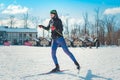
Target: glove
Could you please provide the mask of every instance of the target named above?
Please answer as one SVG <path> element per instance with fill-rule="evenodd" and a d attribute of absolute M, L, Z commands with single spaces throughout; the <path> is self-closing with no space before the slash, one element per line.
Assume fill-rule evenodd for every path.
<path fill-rule="evenodd" d="M 51 28 L 52 32 L 53 31 L 56 29 L 53 25 Z"/>
<path fill-rule="evenodd" d="M 43 25 L 38 25 L 39 28 L 43 28 Z"/>

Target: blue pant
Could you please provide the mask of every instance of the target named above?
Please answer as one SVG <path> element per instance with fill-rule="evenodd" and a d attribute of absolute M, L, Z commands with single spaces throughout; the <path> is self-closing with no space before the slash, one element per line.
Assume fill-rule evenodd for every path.
<path fill-rule="evenodd" d="M 55 65 L 59 63 L 58 62 L 56 55 L 56 51 L 58 46 L 60 45 L 66 54 L 71 58 L 74 63 L 77 62 L 75 58 L 71 52 L 69 51 L 67 46 L 66 45 L 65 41 L 63 37 L 59 37 L 61 38 L 53 39 L 52 44 L 52 58 L 54 62 Z"/>

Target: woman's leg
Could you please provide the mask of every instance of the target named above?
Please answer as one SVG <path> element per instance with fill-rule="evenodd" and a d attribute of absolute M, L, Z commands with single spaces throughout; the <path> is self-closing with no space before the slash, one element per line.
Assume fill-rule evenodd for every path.
<path fill-rule="evenodd" d="M 77 67 L 78 70 L 80 70 L 80 65 L 79 64 L 72 53 L 69 51 L 67 45 L 66 47 L 66 43 L 63 37 L 62 37 L 58 39 L 57 38 L 57 43 L 60 44 L 65 53 L 69 56 Z"/>
<path fill-rule="evenodd" d="M 54 39 L 52 42 L 52 50 L 51 55 L 52 53 L 52 58 L 54 62 L 55 65 L 58 64 L 58 61 L 56 56 L 56 52 L 58 45 L 56 41 Z"/>
<path fill-rule="evenodd" d="M 55 39 L 54 41 L 53 39 L 52 44 L 52 53 L 51 51 L 53 62 L 54 60 L 55 68 L 50 71 L 52 72 L 60 71 L 60 70 L 58 62 L 56 55 L 56 52 L 58 45 Z"/>
<path fill-rule="evenodd" d="M 74 61 L 72 62 L 77 62 L 75 58 L 71 52 L 69 51 L 67 46 L 66 45 L 64 38 L 63 39 L 62 37 L 58 39 L 57 42 L 59 44 L 60 44 L 65 53 Z"/>

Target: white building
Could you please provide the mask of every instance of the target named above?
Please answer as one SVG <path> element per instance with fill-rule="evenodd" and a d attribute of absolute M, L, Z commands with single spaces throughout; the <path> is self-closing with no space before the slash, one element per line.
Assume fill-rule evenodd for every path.
<path fill-rule="evenodd" d="M 5 27 L 6 26 L 1 26 L 0 29 L 0 42 L 4 42 L 2 41 L 6 39 L 8 40 L 12 43 L 10 44 L 23 44 L 25 40 L 31 40 L 32 38 L 36 38 L 37 36 L 37 30 L 36 29 L 26 28 L 8 28 L 7 26 Z"/>

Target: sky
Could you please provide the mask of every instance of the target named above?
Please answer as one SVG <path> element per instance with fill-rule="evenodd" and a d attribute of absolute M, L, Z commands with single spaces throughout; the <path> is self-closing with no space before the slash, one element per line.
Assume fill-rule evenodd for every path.
<path fill-rule="evenodd" d="M 45 24 L 47 25 L 46 23 L 50 17 L 50 11 L 54 9 L 56 9 L 58 13 L 59 16 L 63 16 L 62 17 L 63 22 L 66 16 L 71 17 L 70 22 L 74 23 L 76 22 L 78 23 L 83 22 L 83 14 L 87 12 L 88 13 L 89 21 L 92 21 L 94 17 L 95 13 L 95 9 L 98 9 L 99 7 L 101 15 L 110 15 L 108 14 L 115 15 L 119 15 L 120 13 L 120 0 L 0 0 L 0 20 L 3 19 L 2 20 L 2 21 L 0 24 L 5 23 L 3 24 L 7 24 L 7 22 L 10 14 L 11 15 L 18 15 L 23 14 L 27 12 L 31 15 L 33 16 L 40 17 L 42 19 L 48 19 L 46 20 L 45 20 Z M 15 19 L 19 21 L 19 23 L 15 24 L 18 25 L 22 23 L 20 23 L 19 19 Z"/>
<path fill-rule="evenodd" d="M 99 8 L 101 8 L 99 9 L 103 12 L 107 9 L 112 8 L 110 9 L 115 8 L 120 8 L 120 0 L 0 0 L 0 8 L 2 8 L 3 10 L 0 9 L 0 13 L 1 13 L 5 14 L 4 10 L 8 8 L 11 5 L 16 6 L 18 5 L 22 8 L 20 9 L 24 8 L 22 9 L 26 8 L 25 11 L 27 11 L 27 9 L 30 13 L 31 14 L 33 15 L 43 17 L 41 18 L 49 17 L 49 14 L 50 10 L 55 9 L 58 11 L 59 15 L 64 15 L 68 14 L 73 17 L 79 17 L 83 15 L 83 13 L 87 12 L 91 15 L 93 15 L 94 11 L 94 9 Z M 24 11 L 21 11 L 21 13 L 24 12 Z M 16 11 L 11 11 L 14 12 Z"/>
<path fill-rule="evenodd" d="M 120 17 L 120 0 L 0 0 L 0 25 L 9 26 L 8 22 L 9 23 L 10 22 L 9 17 L 9 15 L 15 15 L 15 22 L 14 26 L 17 27 L 23 27 L 23 21 L 20 15 L 24 15 L 23 14 L 28 12 L 30 14 L 28 15 L 39 17 L 39 18 L 44 20 L 41 24 L 45 25 L 46 27 L 48 24 L 48 22 L 50 18 L 50 11 L 54 9 L 56 9 L 59 15 L 63 22 L 65 22 L 65 19 L 69 18 L 69 24 L 72 28 L 72 25 L 76 24 L 80 24 L 80 25 L 84 23 L 83 17 L 83 13 L 84 15 L 87 11 L 88 15 L 89 21 L 94 21 L 95 15 L 95 9 L 97 9 L 99 8 L 101 16 L 102 15 L 119 15 L 119 19 Z M 31 28 L 35 28 L 35 26 L 30 20 L 29 22 L 29 27 Z M 38 29 L 39 34 L 41 34 L 43 30 Z"/>

